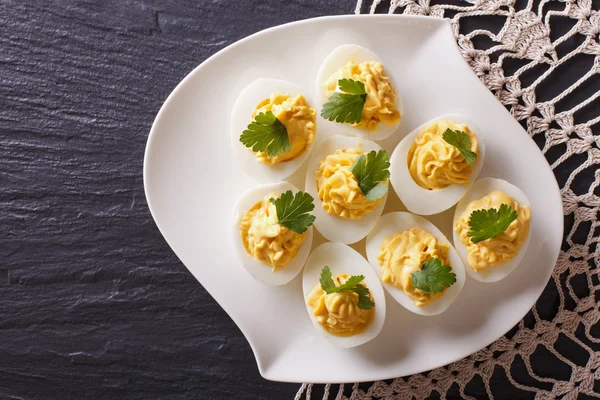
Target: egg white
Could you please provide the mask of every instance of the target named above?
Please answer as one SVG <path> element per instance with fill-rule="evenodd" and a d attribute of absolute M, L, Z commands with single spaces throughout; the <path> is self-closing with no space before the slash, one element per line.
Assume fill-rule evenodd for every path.
<path fill-rule="evenodd" d="M 431 120 L 420 126 L 409 134 L 401 141 L 393 152 L 390 158 L 391 185 L 398 196 L 409 211 L 422 215 L 430 215 L 440 213 L 454 206 L 464 195 L 479 175 L 485 159 L 485 144 L 479 129 L 474 123 L 463 116 L 458 114 L 449 114 Z M 427 190 L 419 186 L 411 177 L 408 167 L 408 153 L 419 132 L 433 122 L 438 120 L 449 120 L 461 124 L 466 124 L 477 137 L 479 146 L 479 154 L 473 167 L 470 183 L 466 184 L 453 184 L 443 189 L 435 190 Z"/>
<path fill-rule="evenodd" d="M 285 268 L 275 271 L 268 265 L 262 263 L 249 255 L 244 246 L 241 237 L 239 224 L 244 213 L 267 196 L 274 193 L 281 194 L 289 190 L 295 193 L 299 191 L 295 186 L 287 182 L 279 182 L 272 184 L 266 184 L 258 186 L 246 192 L 239 198 L 234 207 L 232 230 L 234 247 L 239 259 L 243 266 L 253 278 L 269 286 L 276 286 L 286 284 L 298 275 L 309 255 L 313 239 L 313 229 L 311 225 L 307 230 L 306 236 L 296 256 Z"/>
<path fill-rule="evenodd" d="M 318 231 L 327 239 L 331 241 L 347 244 L 355 243 L 365 237 L 375 224 L 382 212 L 387 198 L 387 194 L 378 206 L 370 213 L 357 220 L 346 219 L 333 215 L 328 214 L 322 207 L 322 202 L 319 198 L 316 183 L 316 179 L 315 174 L 318 170 L 320 161 L 324 160 L 329 155 L 340 149 L 360 148 L 367 152 L 374 150 L 378 151 L 382 148 L 374 142 L 359 138 L 336 135 L 324 140 L 320 146 L 314 150 L 309 160 L 305 183 L 305 190 L 315 198 L 315 206 L 314 215 L 316 216 L 315 225 Z"/>
<path fill-rule="evenodd" d="M 299 86 L 291 82 L 282 80 L 266 78 L 260 78 L 249 84 L 240 94 L 233 108 L 230 124 L 230 140 L 234 154 L 233 158 L 237 159 L 241 169 L 256 181 L 264 183 L 276 182 L 285 179 L 299 168 L 307 158 L 313 148 L 312 144 L 300 155 L 292 160 L 271 165 L 267 165 L 257 160 L 251 149 L 244 146 L 240 141 L 240 136 L 252 121 L 252 113 L 258 104 L 276 92 L 295 97 L 302 94 L 312 108 L 316 108 L 315 103 L 311 100 L 311 96 Z"/>
<path fill-rule="evenodd" d="M 366 244 L 366 252 L 370 264 L 381 281 L 382 269 L 378 261 L 384 238 L 392 236 L 397 232 L 402 232 L 417 227 L 426 231 L 436 237 L 438 241 L 449 246 L 449 261 L 453 271 L 456 275 L 456 282 L 446 290 L 442 297 L 424 306 L 417 306 L 412 299 L 403 290 L 382 282 L 383 286 L 396 301 L 405 308 L 414 313 L 426 316 L 432 316 L 444 312 L 455 300 L 463 289 L 466 280 L 465 269 L 462 261 L 456 250 L 448 240 L 436 226 L 424 218 L 407 212 L 392 212 L 382 216 L 379 221 L 367 237 Z"/>
<path fill-rule="evenodd" d="M 403 106 L 402 99 L 398 91 L 398 86 L 395 84 L 389 68 L 377 55 L 370 50 L 360 46 L 351 44 L 346 44 L 335 48 L 323 61 L 318 71 L 316 78 L 316 93 L 320 108 L 327 102 L 328 98 L 324 85 L 328 78 L 335 73 L 341 68 L 346 65 L 348 61 L 353 61 L 357 63 L 376 61 L 382 63 L 386 76 L 388 76 L 392 85 L 396 92 L 397 108 L 403 117 Z M 334 121 L 330 121 L 320 118 L 319 122 L 328 128 L 337 130 L 337 133 L 352 136 L 359 136 L 373 140 L 382 140 L 392 135 L 397 130 L 399 122 L 394 125 L 387 125 L 383 123 L 379 123 L 376 131 L 372 132 L 364 128 L 357 128 L 345 123 L 338 123 Z"/>
<path fill-rule="evenodd" d="M 453 221 L 456 222 L 464 212 L 470 202 L 480 199 L 493 191 L 498 190 L 503 192 L 517 201 L 522 206 L 530 206 L 530 203 L 526 195 L 520 189 L 504 180 L 492 178 L 482 178 L 474 183 L 470 189 L 457 205 L 454 215 Z M 525 241 L 514 258 L 500 265 L 490 267 L 482 271 L 476 272 L 469 266 L 467 254 L 467 248 L 461 240 L 459 234 L 453 230 L 453 240 L 457 251 L 464 263 L 466 271 L 472 278 L 482 282 L 495 282 L 504 278 L 514 270 L 519 264 L 525 254 L 530 241 L 532 230 L 531 225 L 529 232 Z"/>
<path fill-rule="evenodd" d="M 365 343 L 375 338 L 380 332 L 385 321 L 386 311 L 385 295 L 379 279 L 370 267 L 367 261 L 357 252 L 351 248 L 341 243 L 323 243 L 314 250 L 307 261 L 303 274 L 302 282 L 305 304 L 311 320 L 318 332 L 333 344 L 343 348 L 354 347 Z M 314 317 L 312 308 L 306 304 L 308 296 L 319 283 L 320 276 L 322 269 L 325 265 L 329 266 L 332 276 L 344 273 L 351 275 L 365 275 L 364 283 L 372 294 L 375 305 L 375 315 L 369 326 L 361 333 L 354 336 L 342 337 L 331 334 L 318 323 Z"/>

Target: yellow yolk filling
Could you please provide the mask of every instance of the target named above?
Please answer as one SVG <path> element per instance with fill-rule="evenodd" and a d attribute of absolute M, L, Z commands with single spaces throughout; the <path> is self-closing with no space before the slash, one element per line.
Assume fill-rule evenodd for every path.
<path fill-rule="evenodd" d="M 411 273 L 419 271 L 428 259 L 434 257 L 439 259 L 445 265 L 450 265 L 448 257 L 449 246 L 440 242 L 430 233 L 420 228 L 413 228 L 406 231 L 396 233 L 392 236 L 384 239 L 378 261 L 382 268 L 382 281 L 403 290 L 407 295 L 411 297 L 417 306 L 423 306 L 441 297 L 444 292 L 428 294 L 413 286 Z"/>
<path fill-rule="evenodd" d="M 372 201 L 367 200 L 360 188 L 356 179 L 350 169 L 356 158 L 365 153 L 363 150 L 356 148 L 354 149 L 338 150 L 319 163 L 319 168 L 316 174 L 316 184 L 319 198 L 322 202 L 323 209 L 329 214 L 336 215 L 342 218 L 349 219 L 360 219 L 365 215 L 373 211 L 385 197 Z"/>
<path fill-rule="evenodd" d="M 441 120 L 432 123 L 419 132 L 408 154 L 408 166 L 411 177 L 420 187 L 430 190 L 436 190 L 445 188 L 452 184 L 468 184 L 474 168 L 466 162 L 459 149 L 445 141 L 442 136 L 446 129 L 459 130 L 467 133 L 471 137 L 471 151 L 478 153 L 478 141 L 476 136 L 465 124 L 456 124 L 450 121 Z"/>
<path fill-rule="evenodd" d="M 305 238 L 306 233 L 300 234 L 294 232 L 289 229 L 278 224 L 276 208 L 269 200 L 277 195 L 271 195 L 266 197 L 261 201 L 257 203 L 244 214 L 240 221 L 240 229 L 242 241 L 248 254 L 262 263 L 271 266 L 273 271 L 284 268 L 295 258 Z"/>
<path fill-rule="evenodd" d="M 381 63 L 375 61 L 359 63 L 359 64 L 349 61 L 345 66 L 341 68 L 325 82 L 325 88 L 329 98 L 336 90 L 339 79 L 350 79 L 362 82 L 365 86 L 367 95 L 365 104 L 362 113 L 362 120 L 357 124 L 352 124 L 352 126 L 368 129 L 370 131 L 376 131 L 378 124 L 381 122 L 387 125 L 395 125 L 402 119 L 397 107 L 396 93 L 391 84 L 390 78 L 384 75 L 384 69 Z"/>
<path fill-rule="evenodd" d="M 528 236 L 530 225 L 531 213 L 529 207 L 520 205 L 515 199 L 500 191 L 494 191 L 478 200 L 472 201 L 467 207 L 459 219 L 455 222 L 454 229 L 459 234 L 461 242 L 466 245 L 469 265 L 474 271 L 478 271 L 505 263 L 515 257 Z M 517 219 L 513 221 L 506 231 L 493 238 L 481 241 L 473 244 L 467 234 L 470 230 L 469 223 L 471 213 L 475 210 L 495 208 L 499 209 L 502 204 L 506 204 L 513 208 L 517 213 Z"/>
<path fill-rule="evenodd" d="M 256 153 L 256 158 L 265 164 L 269 165 L 292 160 L 302 154 L 314 141 L 316 134 L 316 113 L 315 109 L 309 106 L 304 96 L 291 97 L 286 94 L 275 93 L 258 104 L 252 115 L 252 119 L 258 114 L 271 111 L 275 116 L 286 128 L 290 143 L 290 150 L 271 157 L 264 151 Z"/>
<path fill-rule="evenodd" d="M 331 334 L 339 336 L 352 336 L 363 332 L 369 325 L 372 321 L 375 313 L 375 306 L 370 310 L 366 310 L 358 308 L 358 295 L 354 292 L 348 290 L 330 294 L 326 294 L 322 289 L 320 285 L 317 285 L 310 294 L 307 299 L 307 303 L 313 310 L 313 314 L 318 323 Z M 347 274 L 340 274 L 333 277 L 334 283 L 338 286 L 346 282 L 351 276 Z"/>

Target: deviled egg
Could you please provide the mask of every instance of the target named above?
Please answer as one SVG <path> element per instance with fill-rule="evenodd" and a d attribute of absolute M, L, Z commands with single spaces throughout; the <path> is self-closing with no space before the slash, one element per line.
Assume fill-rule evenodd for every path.
<path fill-rule="evenodd" d="M 309 315 L 316 329 L 330 342 L 342 348 L 354 347 L 365 343 L 376 337 L 381 330 L 385 320 L 386 312 L 385 296 L 379 280 L 364 258 L 352 248 L 340 243 L 324 243 L 316 248 L 307 260 L 302 279 L 304 297 Z"/>
<path fill-rule="evenodd" d="M 505 277 L 517 267 L 525 253 L 531 237 L 531 212 L 528 198 L 520 189 L 503 180 L 491 178 L 485 178 L 475 182 L 471 188 L 457 205 L 454 217 L 454 228 L 453 239 L 457 250 L 466 266 L 467 273 L 475 279 L 484 282 L 495 282 Z"/>
<path fill-rule="evenodd" d="M 233 225 L 232 230 L 235 248 L 242 265 L 256 280 L 271 286 L 281 285 L 289 282 L 300 272 L 310 252 L 313 237 L 312 226 L 315 217 L 310 214 L 314 206 L 312 197 L 286 181 L 273 184 L 265 184 L 252 189 L 243 194 L 234 207 Z"/>
<path fill-rule="evenodd" d="M 391 185 L 408 210 L 416 214 L 427 215 L 435 214 L 445 211 L 457 203 L 467 191 L 481 171 L 485 157 L 485 146 L 475 124 L 460 115 L 445 115 L 423 124 L 408 135 L 398 144 L 391 157 Z"/>
<path fill-rule="evenodd" d="M 385 71 L 381 59 L 371 51 L 358 45 L 347 44 L 337 47 L 325 58 L 318 71 L 316 81 L 316 91 L 321 107 L 321 116 L 328 121 L 335 121 L 335 125 L 344 133 L 350 135 L 357 135 L 374 140 L 379 140 L 387 138 L 396 131 L 402 116 L 402 100 L 396 92 L 395 86 L 389 72 Z"/>
<path fill-rule="evenodd" d="M 298 85 L 284 80 L 262 78 L 253 82 L 242 91 L 233 108 L 230 125 L 230 138 L 234 153 L 234 158 L 238 159 L 242 168 L 251 178 L 264 183 L 283 180 L 297 170 L 308 156 L 316 136 L 316 112 L 307 96 Z"/>
<path fill-rule="evenodd" d="M 387 153 L 377 144 L 367 140 L 337 135 L 326 139 L 313 153 L 309 161 L 305 184 L 306 191 L 315 198 L 316 204 L 314 212 L 316 217 L 315 226 L 322 235 L 330 241 L 351 244 L 365 237 L 375 224 L 383 210 L 387 196 L 389 172 L 388 168 Z"/>
<path fill-rule="evenodd" d="M 422 217 L 406 212 L 392 212 L 382 216 L 367 237 L 366 250 L 369 262 L 383 283 L 383 286 L 400 305 L 417 314 L 430 316 L 442 313 L 451 305 L 460 293 L 465 284 L 465 273 L 463 264 L 457 252 L 437 227 Z"/>

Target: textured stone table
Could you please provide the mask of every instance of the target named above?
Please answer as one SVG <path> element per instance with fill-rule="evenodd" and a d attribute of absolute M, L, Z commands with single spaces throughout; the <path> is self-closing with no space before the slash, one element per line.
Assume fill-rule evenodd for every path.
<path fill-rule="evenodd" d="M 250 347 L 236 326 L 173 254 L 154 225 L 144 198 L 142 175 L 143 154 L 150 126 L 163 101 L 182 78 L 209 56 L 238 39 L 271 26 L 312 16 L 352 12 L 354 0 L 326 2 L 310 1 L 218 1 L 108 0 L 51 1 L 1 0 L 0 5 L 0 335 L 0 399 L 11 398 L 219 398 L 292 398 L 299 385 L 272 383 L 260 378 Z"/>

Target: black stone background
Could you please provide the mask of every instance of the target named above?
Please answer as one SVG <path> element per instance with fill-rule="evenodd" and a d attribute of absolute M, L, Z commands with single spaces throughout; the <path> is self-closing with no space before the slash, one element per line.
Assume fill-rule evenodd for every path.
<path fill-rule="evenodd" d="M 163 101 L 182 78 L 209 56 L 237 40 L 268 27 L 313 16 L 353 13 L 355 0 L 243 0 L 239 1 L 111 0 L 0 0 L 0 399 L 74 398 L 123 399 L 292 399 L 299 385 L 268 382 L 259 376 L 249 345 L 231 320 L 172 253 L 152 221 L 143 192 L 142 167 L 144 149 L 151 124 Z M 494 385 L 497 399 L 533 398 L 532 394 L 513 390 L 501 377 Z M 480 399 L 487 398 L 481 381 L 475 381 L 466 392 Z M 447 398 L 460 399 L 455 386 Z M 551 289 L 548 301 L 557 301 Z"/>

